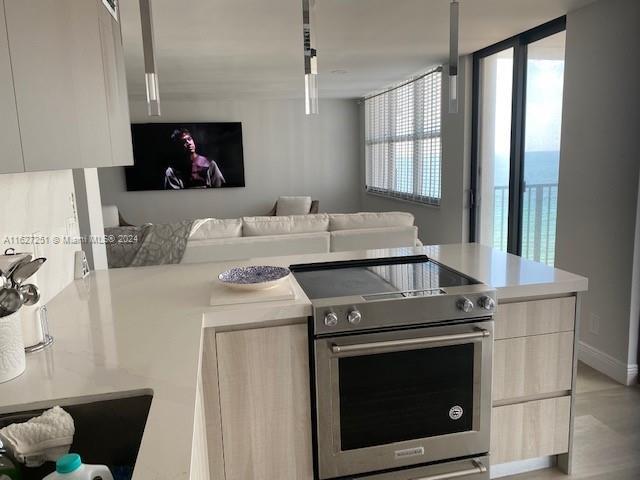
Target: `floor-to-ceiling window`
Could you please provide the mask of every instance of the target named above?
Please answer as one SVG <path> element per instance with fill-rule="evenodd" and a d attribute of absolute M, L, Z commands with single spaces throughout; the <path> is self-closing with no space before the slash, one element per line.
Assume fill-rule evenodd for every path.
<path fill-rule="evenodd" d="M 565 19 L 562 18 L 474 53 L 474 113 L 472 186 L 474 202 L 471 218 L 471 240 L 552 265 L 555 259 L 555 241 L 564 63 Z"/>

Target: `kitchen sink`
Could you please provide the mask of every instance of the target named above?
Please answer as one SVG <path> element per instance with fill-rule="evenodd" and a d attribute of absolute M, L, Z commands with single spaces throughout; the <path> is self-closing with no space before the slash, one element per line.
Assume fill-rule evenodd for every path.
<path fill-rule="evenodd" d="M 108 466 L 114 475 L 114 480 L 127 480 L 131 478 L 152 400 L 152 393 L 137 393 L 129 396 L 117 398 L 92 399 L 85 401 L 81 399 L 54 403 L 50 406 L 59 405 L 73 417 L 75 424 L 75 433 L 70 452 L 79 454 L 85 464 L 103 464 Z M 0 428 L 13 423 L 26 421 L 44 412 L 47 408 L 26 411 L 0 414 Z M 23 480 L 39 480 L 56 469 L 54 462 L 48 462 L 40 467 L 30 469 L 21 464 Z"/>

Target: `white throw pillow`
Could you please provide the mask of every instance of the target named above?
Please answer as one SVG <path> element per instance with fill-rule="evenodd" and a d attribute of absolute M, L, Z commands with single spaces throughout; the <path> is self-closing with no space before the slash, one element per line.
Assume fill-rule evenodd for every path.
<path fill-rule="evenodd" d="M 119 227 L 119 214 L 118 207 L 114 205 L 107 205 L 102 207 L 103 221 L 104 227 Z"/>
<path fill-rule="evenodd" d="M 311 197 L 307 196 L 280 196 L 277 202 L 276 209 L 276 216 L 299 215 L 308 214 L 310 210 L 312 201 Z"/>
<path fill-rule="evenodd" d="M 223 219 L 207 218 L 205 219 L 199 219 L 195 221 L 192 227 L 191 233 L 189 238 L 195 240 L 217 239 L 226 238 L 241 237 L 242 233 L 242 219 Z"/>
<path fill-rule="evenodd" d="M 330 214 L 330 231 L 363 229 L 370 228 L 378 228 L 404 226 L 412 226 L 414 223 L 414 217 L 411 213 L 405 212 L 363 212 L 351 214 Z"/>
<path fill-rule="evenodd" d="M 276 235 L 323 232 L 328 230 L 329 222 L 329 216 L 326 214 L 309 214 L 305 215 L 277 216 L 243 217 L 243 237 L 253 236 Z"/>

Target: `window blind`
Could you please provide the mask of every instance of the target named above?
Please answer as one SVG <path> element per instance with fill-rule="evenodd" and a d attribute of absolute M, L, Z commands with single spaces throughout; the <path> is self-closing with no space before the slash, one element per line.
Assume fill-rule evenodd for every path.
<path fill-rule="evenodd" d="M 366 188 L 370 192 L 439 206 L 441 197 L 441 96 L 442 68 L 436 68 L 417 78 L 394 87 L 386 91 L 365 98 L 365 122 Z"/>

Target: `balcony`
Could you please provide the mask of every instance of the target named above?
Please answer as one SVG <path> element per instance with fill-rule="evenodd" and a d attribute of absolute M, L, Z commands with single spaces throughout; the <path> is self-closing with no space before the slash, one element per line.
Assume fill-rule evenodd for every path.
<path fill-rule="evenodd" d="M 523 197 L 522 236 L 522 257 L 547 264 L 553 267 L 555 259 L 558 183 L 546 183 L 544 184 L 526 184 Z M 507 250 L 508 209 L 508 186 L 496 186 L 494 192 L 493 247 L 505 251 Z"/>

